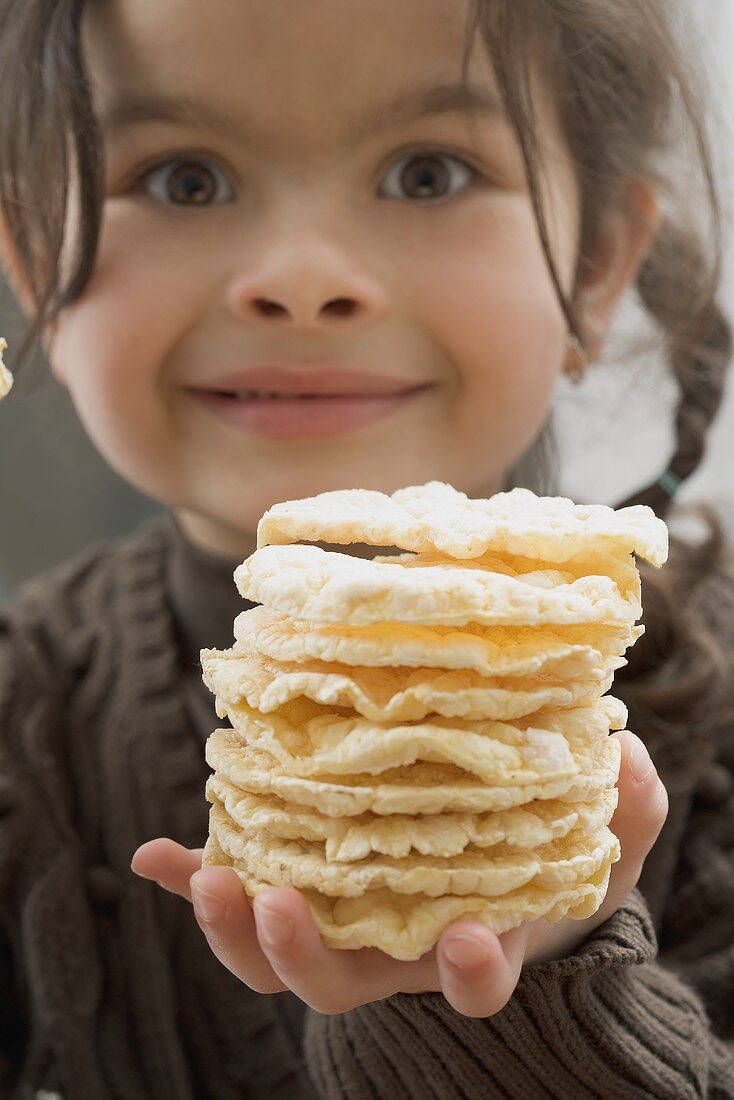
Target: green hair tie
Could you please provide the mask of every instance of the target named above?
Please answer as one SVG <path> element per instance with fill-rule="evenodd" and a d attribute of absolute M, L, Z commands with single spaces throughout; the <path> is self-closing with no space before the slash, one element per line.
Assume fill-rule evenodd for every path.
<path fill-rule="evenodd" d="M 669 495 L 671 499 L 675 496 L 682 482 L 672 471 L 668 470 L 658 479 L 658 483 L 665 492 Z"/>

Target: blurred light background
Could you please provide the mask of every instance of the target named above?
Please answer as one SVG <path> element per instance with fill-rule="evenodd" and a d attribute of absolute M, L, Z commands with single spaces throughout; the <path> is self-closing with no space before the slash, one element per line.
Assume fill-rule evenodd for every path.
<path fill-rule="evenodd" d="M 65 559 L 96 540 L 122 535 L 160 508 L 123 482 L 99 457 L 81 429 L 66 391 L 55 383 L 46 370 L 44 382 L 28 395 L 17 392 L 0 406 L 0 598 L 9 595 L 24 578 Z M 663 473 L 672 447 L 671 410 L 676 396 L 659 354 L 625 357 L 626 340 L 645 328 L 644 319 L 631 298 L 620 313 L 603 363 L 594 365 L 581 387 L 559 386 L 556 420 L 561 449 L 561 491 L 579 500 L 614 504 Z M 715 92 L 715 113 L 711 125 L 726 207 L 728 246 L 724 306 L 734 319 L 734 68 L 734 0 L 695 0 L 694 14 L 709 80 Z M 730 385 L 725 405 L 711 437 L 706 461 L 681 493 L 682 499 L 712 499 L 732 524 L 734 513 L 734 385 Z M 6 287 L 0 284 L 0 332 L 11 344 L 7 359 L 12 365 L 12 352 L 19 344 L 24 322 Z"/>

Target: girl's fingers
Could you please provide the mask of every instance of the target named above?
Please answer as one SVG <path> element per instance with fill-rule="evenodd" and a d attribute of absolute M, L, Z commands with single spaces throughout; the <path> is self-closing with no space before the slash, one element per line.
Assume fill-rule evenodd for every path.
<path fill-rule="evenodd" d="M 542 963 L 565 956 L 617 911 L 639 881 L 644 862 L 660 833 L 668 813 L 667 791 L 658 776 L 643 742 L 628 730 L 612 734 L 623 745 L 618 784 L 618 805 L 608 826 L 620 842 L 621 857 L 611 868 L 609 885 L 602 905 L 593 916 L 581 921 L 566 919 L 554 924 L 542 919 L 532 922 L 527 961 Z"/>
<path fill-rule="evenodd" d="M 609 892 L 610 900 L 616 909 L 638 883 L 644 861 L 658 838 L 667 817 L 669 805 L 666 788 L 660 779 L 644 744 L 636 735 L 627 730 L 614 734 L 622 744 L 622 758 L 618 783 L 619 793 L 618 804 L 610 824 L 611 831 L 620 839 L 621 859 L 612 868 Z"/>
<path fill-rule="evenodd" d="M 323 1014 L 343 1013 L 361 1005 L 402 992 L 440 991 L 442 984 L 452 1005 L 467 1015 L 488 1016 L 500 1010 L 512 995 L 522 966 L 526 928 L 519 928 L 503 936 L 502 942 L 485 927 L 474 922 L 455 922 L 450 931 L 461 934 L 467 925 L 472 935 L 478 934 L 489 946 L 492 957 L 488 966 L 464 971 L 437 966 L 436 951 L 414 962 L 399 961 L 376 949 L 334 950 L 325 947 L 318 933 L 306 901 L 298 891 L 288 888 L 271 888 L 260 893 L 254 900 L 254 910 L 260 942 L 275 972 L 287 987 L 312 1008 Z"/>
<path fill-rule="evenodd" d="M 191 901 L 189 882 L 190 878 L 201 866 L 203 848 L 190 850 L 168 838 L 158 838 L 141 845 L 136 851 L 130 864 L 133 872 L 147 879 L 154 880 L 167 890 Z"/>
<path fill-rule="evenodd" d="M 298 891 L 287 888 L 271 888 L 255 899 L 254 907 L 232 869 L 211 867 L 197 870 L 191 881 L 189 892 L 197 920 L 214 954 L 231 972 L 256 992 L 269 993 L 290 989 L 306 1003 L 325 1014 L 341 1012 L 400 991 L 439 990 L 435 960 L 429 957 L 410 963 L 398 962 L 377 949 L 364 949 L 357 951 L 332 951 L 323 944 L 307 904 Z M 292 937 L 286 942 L 276 942 L 285 923 L 286 933 L 292 921 Z M 268 907 L 285 920 L 273 922 Z"/>
<path fill-rule="evenodd" d="M 259 946 L 251 906 L 236 873 L 229 868 L 201 868 L 203 849 L 190 850 L 167 838 L 158 838 L 143 845 L 135 852 L 131 866 L 134 873 L 155 881 L 167 890 L 193 903 L 196 918 L 212 950 L 219 960 L 250 988 L 260 993 L 279 992 L 286 988 L 278 979 Z"/>
<path fill-rule="evenodd" d="M 197 921 L 211 949 L 221 963 L 239 979 L 255 991 L 262 994 L 276 993 L 288 988 L 278 977 L 260 946 L 251 904 L 235 871 L 225 867 L 209 867 L 196 871 L 191 880 L 191 894 Z"/>
<path fill-rule="evenodd" d="M 254 900 L 253 906 L 259 941 L 274 971 L 285 985 L 313 1009 L 323 1014 L 344 1012 L 375 998 L 360 987 L 355 968 L 355 952 L 344 950 L 331 950 L 324 945 L 315 926 L 308 904 L 298 891 L 289 887 L 273 887 L 261 892 Z"/>
<path fill-rule="evenodd" d="M 529 925 L 523 924 L 499 937 L 483 924 L 469 920 L 455 922 L 443 932 L 438 942 L 437 959 L 442 991 L 446 999 L 457 1012 L 471 1018 L 486 1018 L 499 1012 L 508 1003 L 517 985 L 524 960 Z"/>
<path fill-rule="evenodd" d="M 396 960 L 378 948 L 363 948 L 353 953 L 356 981 L 359 989 L 369 991 L 371 1000 L 383 999 L 399 992 L 407 993 L 440 992 L 440 982 L 435 947 L 415 961 Z"/>

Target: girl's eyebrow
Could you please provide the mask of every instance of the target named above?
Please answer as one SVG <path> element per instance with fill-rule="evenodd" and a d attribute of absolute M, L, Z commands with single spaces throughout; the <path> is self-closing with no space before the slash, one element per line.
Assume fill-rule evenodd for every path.
<path fill-rule="evenodd" d="M 120 96 L 101 110 L 101 125 L 106 134 L 113 135 L 129 127 L 147 122 L 160 121 L 181 125 L 204 125 L 227 140 L 241 141 L 244 137 L 253 148 L 272 144 L 272 134 L 259 133 L 253 118 L 245 114 L 236 114 L 186 93 L 175 95 L 140 92 L 136 90 Z M 341 144 L 346 147 L 355 146 L 385 129 L 399 127 L 421 118 L 453 113 L 462 113 L 506 120 L 506 113 L 496 92 L 488 88 L 461 83 L 433 86 L 403 91 L 373 111 L 348 120 Z"/>

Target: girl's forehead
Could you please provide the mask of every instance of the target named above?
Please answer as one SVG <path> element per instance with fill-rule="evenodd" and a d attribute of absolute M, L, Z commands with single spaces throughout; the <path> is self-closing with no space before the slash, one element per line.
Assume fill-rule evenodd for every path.
<path fill-rule="evenodd" d="M 168 69 L 196 61 L 196 69 L 226 70 L 229 76 L 261 75 L 277 65 L 281 76 L 320 78 L 324 87 L 333 76 L 350 77 L 355 67 L 379 75 L 399 61 L 401 69 L 423 64 L 459 64 L 470 3 L 466 0 L 256 0 L 219 0 L 205 4 L 195 0 L 103 0 L 87 3 L 84 16 L 85 33 L 90 44 L 104 53 L 104 66 L 109 69 L 114 63 L 135 64 L 142 70 Z"/>
<path fill-rule="evenodd" d="M 241 114 L 256 114 L 263 126 L 289 119 L 293 131 L 317 118 L 326 126 L 344 124 L 354 136 L 368 118 L 360 109 L 371 106 L 385 115 L 396 109 L 395 94 L 456 85 L 461 79 L 469 0 L 307 0 L 220 0 L 206 4 L 191 0 L 107 0 L 88 5 L 84 26 L 85 49 L 96 97 L 112 114 L 120 99 L 142 98 L 142 92 L 183 101 L 195 98 Z M 470 66 L 471 81 L 484 95 L 487 114 L 492 101 L 499 102 L 492 72 L 484 51 L 474 46 Z"/>
<path fill-rule="evenodd" d="M 95 98 L 107 137 L 113 138 L 131 124 L 157 120 L 197 126 L 228 141 L 245 142 L 252 152 L 276 150 L 294 158 L 304 152 L 337 155 L 352 151 L 372 137 L 425 117 L 452 114 L 488 131 L 514 159 L 519 157 L 518 144 L 506 118 L 482 36 L 475 34 L 463 80 L 470 0 L 215 0 L 214 4 L 191 0 L 102 0 L 86 5 L 83 29 L 84 45 Z M 547 148 L 564 147 L 554 97 L 546 94 L 533 70 L 539 126 Z"/>

